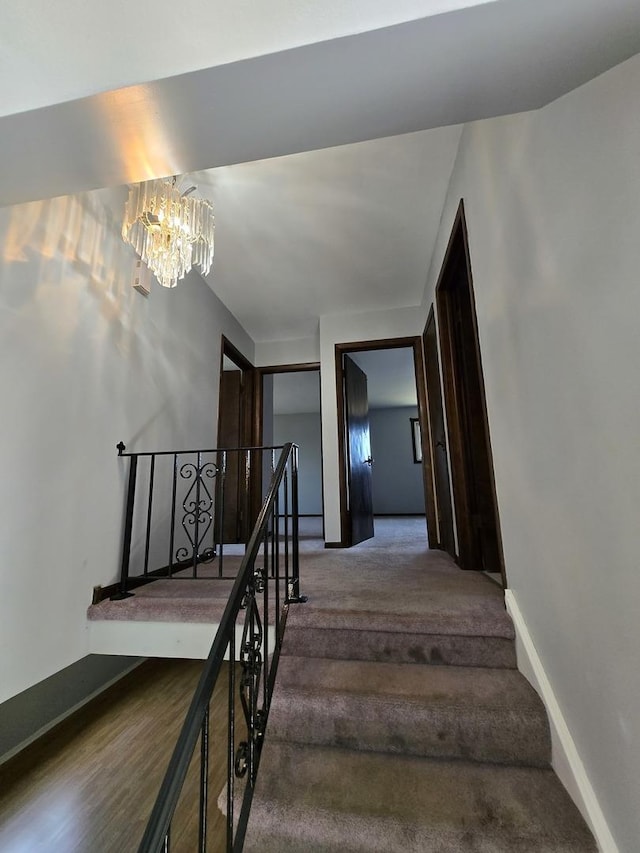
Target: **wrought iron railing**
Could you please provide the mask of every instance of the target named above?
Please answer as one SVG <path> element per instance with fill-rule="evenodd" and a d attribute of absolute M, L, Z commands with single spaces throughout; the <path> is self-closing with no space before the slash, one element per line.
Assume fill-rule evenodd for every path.
<path fill-rule="evenodd" d="M 277 457 L 283 447 L 249 447 L 184 451 L 131 453 L 121 441 L 117 446 L 119 457 L 129 457 L 129 467 L 120 580 L 115 599 L 128 597 L 136 586 L 159 578 L 236 577 L 242 549 L 227 547 L 246 544 L 262 501 L 262 482 L 268 482 L 275 470 Z M 225 567 L 225 557 L 228 552 L 236 558 Z M 291 500 L 293 481 L 286 500 Z"/>
<path fill-rule="evenodd" d="M 210 743 L 209 712 L 213 692 L 226 665 L 227 696 L 226 735 L 223 748 L 217 743 L 218 756 L 221 751 L 226 765 L 226 840 L 224 846 L 225 851 L 240 851 L 242 847 L 289 605 L 303 601 L 299 587 L 298 540 L 297 447 L 287 443 L 282 451 L 251 535 L 234 585 L 137 853 L 170 853 L 172 821 L 188 771 L 199 745 L 199 766 L 190 770 L 199 773 L 199 801 L 197 824 L 190 832 L 179 826 L 180 848 L 205 853 L 212 834 L 208 830 L 211 801 L 219 792 L 209 790 L 211 749 L 216 750 Z M 216 717 L 216 728 L 220 733 L 221 721 Z M 193 843 L 184 842 L 190 834 Z M 219 838 L 215 847 L 221 848 Z"/>

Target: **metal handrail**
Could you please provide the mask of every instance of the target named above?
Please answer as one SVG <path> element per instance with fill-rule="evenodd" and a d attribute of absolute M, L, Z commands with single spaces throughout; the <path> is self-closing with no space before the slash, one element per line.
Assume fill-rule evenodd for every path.
<path fill-rule="evenodd" d="M 288 442 L 284 447 L 246 549 L 243 560 L 194 695 L 139 847 L 137 853 L 158 853 L 161 849 L 168 850 L 168 834 L 171 822 L 198 739 L 202 731 L 204 739 L 208 718 L 209 703 L 228 648 L 230 649 L 230 664 L 233 668 L 235 658 L 235 633 L 237 617 L 246 602 L 247 591 L 254 582 L 255 561 L 267 530 L 268 523 L 273 514 L 279 490 L 284 478 L 288 463 L 292 461 L 292 485 L 297 480 L 297 446 Z M 283 608 L 292 602 L 307 600 L 299 595 L 297 505 L 292 508 L 293 569 L 291 582 L 288 586 Z M 269 683 L 268 698 L 272 689 L 285 620 L 284 616 L 275 622 L 281 626 L 271 661 L 271 669 L 265 679 L 265 685 Z M 255 780 L 257 764 L 249 769 L 250 784 Z M 268 709 L 268 700 L 262 721 L 264 726 Z M 292 497 L 293 504 L 297 504 L 296 497 Z M 231 795 L 228 802 L 232 809 Z M 291 489 L 296 494 L 298 489 Z"/>
<path fill-rule="evenodd" d="M 225 452 L 255 451 L 270 450 L 281 450 L 287 445 L 275 445 L 271 446 L 267 445 L 253 446 L 225 447 L 182 450 L 160 451 L 154 452 L 150 451 L 140 452 L 128 452 L 123 442 L 119 442 L 116 446 L 118 450 L 118 456 L 123 457 L 144 457 L 159 456 L 182 455 L 197 453 L 206 454 Z"/>

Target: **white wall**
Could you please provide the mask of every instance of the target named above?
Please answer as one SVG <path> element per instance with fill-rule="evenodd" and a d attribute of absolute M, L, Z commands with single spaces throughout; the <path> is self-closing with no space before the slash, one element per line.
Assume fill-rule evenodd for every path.
<path fill-rule="evenodd" d="M 372 473 L 373 514 L 425 514 L 425 504 L 422 465 L 414 463 L 410 419 L 418 417 L 418 408 L 413 407 L 374 408 L 369 410 L 371 450 L 374 461 Z"/>
<path fill-rule="evenodd" d="M 273 415 L 273 424 L 274 444 L 280 445 L 290 441 L 299 445 L 299 512 L 303 514 L 322 515 L 322 467 L 321 426 L 320 413 L 279 414 Z"/>
<path fill-rule="evenodd" d="M 0 388 L 3 410 L 0 427 L 4 457 L 0 489 L 0 702 L 88 654 L 85 614 L 94 585 L 114 582 L 119 566 L 126 462 L 116 457 L 115 444 L 122 439 L 132 451 L 213 445 L 216 435 L 221 333 L 225 334 L 248 358 L 253 358 L 253 342 L 203 281 L 194 273 L 171 291 L 155 285 L 147 300 L 129 287 L 134 254 L 121 240 L 116 212 L 119 194 L 95 193 L 0 209 Z"/>
<path fill-rule="evenodd" d="M 640 503 L 640 333 L 640 55 L 537 112 L 486 121 L 464 128 L 424 300 L 425 319 L 460 197 L 465 200 L 489 416 L 508 579 L 620 851 L 636 852 L 640 833 L 638 782 L 640 775 L 640 632 L 639 511 Z"/>
<path fill-rule="evenodd" d="M 255 364 L 259 367 L 295 364 L 305 364 L 318 362 L 320 358 L 319 347 L 319 337 L 314 337 L 279 341 L 255 342 Z"/>

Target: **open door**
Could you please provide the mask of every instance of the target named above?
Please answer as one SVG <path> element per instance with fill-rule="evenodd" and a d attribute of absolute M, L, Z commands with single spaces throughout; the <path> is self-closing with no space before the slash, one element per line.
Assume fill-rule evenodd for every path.
<path fill-rule="evenodd" d="M 455 559 L 455 544 L 449 474 L 449 464 L 445 433 L 445 428 L 435 321 L 433 307 L 431 308 L 423 336 L 428 408 L 433 471 L 437 528 L 437 539 L 433 546 L 445 550 Z"/>
<path fill-rule="evenodd" d="M 461 201 L 436 290 L 452 476 L 459 550 L 459 562 L 462 568 L 480 570 L 504 575 L 501 540 L 482 370 L 464 210 Z"/>
<path fill-rule="evenodd" d="M 371 452 L 368 407 L 367 376 L 346 353 L 344 357 L 344 393 L 347 446 L 348 498 L 351 532 L 350 544 L 354 545 L 373 537 L 374 533 L 371 466 L 373 462 Z"/>

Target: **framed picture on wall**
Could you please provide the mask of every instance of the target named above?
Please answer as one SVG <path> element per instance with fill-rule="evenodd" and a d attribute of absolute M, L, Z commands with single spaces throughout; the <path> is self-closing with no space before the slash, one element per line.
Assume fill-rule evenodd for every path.
<path fill-rule="evenodd" d="M 413 458 L 415 464 L 422 462 L 422 456 L 421 433 L 419 418 L 410 418 L 411 431 Z"/>

